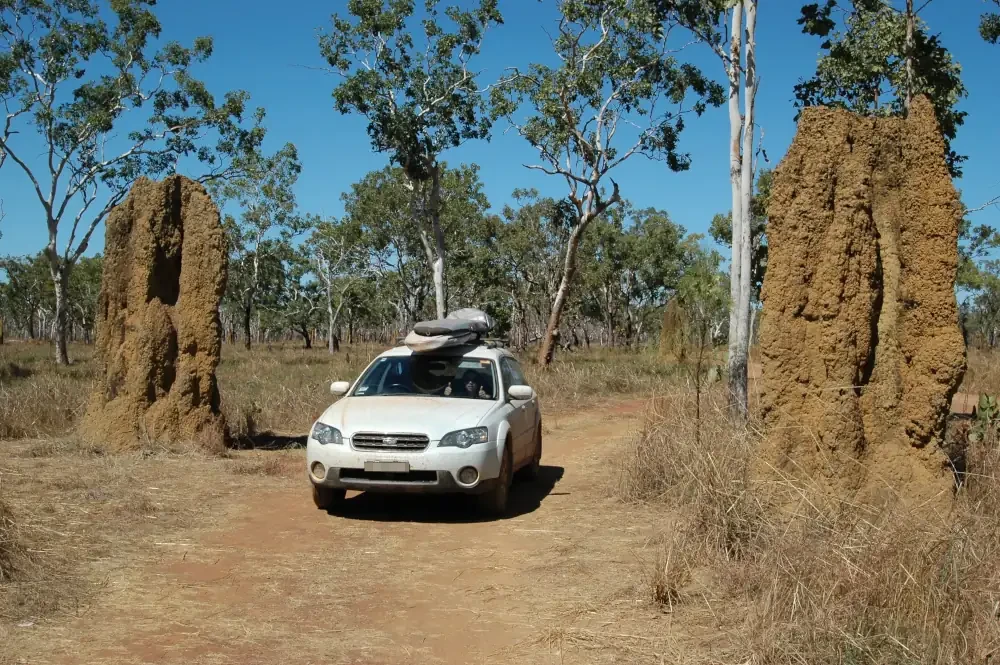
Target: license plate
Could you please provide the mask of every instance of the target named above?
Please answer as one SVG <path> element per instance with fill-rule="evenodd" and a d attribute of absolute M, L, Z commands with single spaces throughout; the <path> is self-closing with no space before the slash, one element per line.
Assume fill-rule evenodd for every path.
<path fill-rule="evenodd" d="M 365 472 L 409 473 L 409 462 L 384 461 L 367 461 L 365 464 Z"/>

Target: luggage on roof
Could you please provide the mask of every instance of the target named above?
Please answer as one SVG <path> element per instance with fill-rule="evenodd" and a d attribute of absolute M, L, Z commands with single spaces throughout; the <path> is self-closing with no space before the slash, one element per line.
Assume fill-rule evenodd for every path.
<path fill-rule="evenodd" d="M 446 318 L 437 320 L 418 322 L 404 340 L 404 344 L 414 352 L 424 352 L 444 348 L 471 344 L 477 341 L 494 327 L 495 322 L 486 312 L 473 308 L 464 308 L 452 312 Z"/>

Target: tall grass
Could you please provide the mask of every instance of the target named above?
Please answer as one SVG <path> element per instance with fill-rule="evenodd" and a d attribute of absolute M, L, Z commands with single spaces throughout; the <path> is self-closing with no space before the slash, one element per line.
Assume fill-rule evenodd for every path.
<path fill-rule="evenodd" d="M 713 580 L 713 591 L 733 623 L 733 649 L 749 662 L 806 665 L 903 664 L 938 665 L 983 662 L 1000 646 L 1000 478 L 1000 451 L 994 448 L 970 450 L 970 476 L 959 492 L 954 513 L 946 521 L 920 509 L 878 508 L 827 501 L 807 486 L 788 482 L 761 484 L 751 474 L 758 437 L 753 429 L 732 432 L 720 408 L 710 409 L 700 446 L 694 444 L 691 401 L 680 398 L 661 404 L 620 460 L 615 491 L 621 499 L 632 502 L 657 502 L 676 507 L 679 525 L 648 576 L 651 598 L 671 606 L 685 602 L 685 585 L 693 577 Z"/>

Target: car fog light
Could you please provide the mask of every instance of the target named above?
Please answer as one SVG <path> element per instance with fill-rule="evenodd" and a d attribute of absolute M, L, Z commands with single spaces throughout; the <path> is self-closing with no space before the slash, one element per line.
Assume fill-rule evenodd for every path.
<path fill-rule="evenodd" d="M 478 479 L 478 471 L 472 467 L 463 467 L 459 473 L 459 478 L 460 482 L 466 485 L 474 484 Z"/>
<path fill-rule="evenodd" d="M 326 474 L 326 470 L 323 464 L 318 461 L 314 461 L 311 466 L 311 472 L 313 476 L 319 479 L 325 479 Z"/>

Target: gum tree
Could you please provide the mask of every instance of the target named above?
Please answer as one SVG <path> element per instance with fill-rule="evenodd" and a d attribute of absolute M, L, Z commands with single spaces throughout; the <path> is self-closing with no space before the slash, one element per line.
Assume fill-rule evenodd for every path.
<path fill-rule="evenodd" d="M 677 148 L 686 113 L 702 114 L 708 103 L 719 105 L 724 100 L 722 87 L 706 79 L 694 65 L 680 62 L 668 46 L 668 35 L 677 22 L 662 23 L 657 3 L 650 0 L 608 0 L 599 4 L 585 0 L 559 0 L 560 18 L 551 43 L 559 65 L 533 64 L 525 70 L 513 69 L 491 92 L 495 116 L 502 117 L 538 151 L 539 162 L 526 167 L 564 179 L 575 218 L 563 254 L 562 274 L 538 353 L 539 365 L 550 365 L 560 324 L 576 275 L 579 245 L 590 224 L 623 199 L 618 185 L 609 175 L 613 169 L 635 156 L 664 162 L 671 171 L 687 170 L 691 159 Z M 696 102 L 685 104 L 688 92 L 695 92 Z"/>
<path fill-rule="evenodd" d="M 424 0 L 422 16 L 416 14 L 415 0 L 348 0 L 347 18 L 334 14 L 332 32 L 320 36 L 320 51 L 332 71 L 343 79 L 333 92 L 336 108 L 342 114 L 357 113 L 369 120 L 367 129 L 374 151 L 389 153 L 391 162 L 402 167 L 408 181 L 410 218 L 417 228 L 433 279 L 438 318 L 445 317 L 447 302 L 445 275 L 446 253 L 445 235 L 441 223 L 441 153 L 472 139 L 488 139 L 491 123 L 470 62 L 479 52 L 488 27 L 503 23 L 495 0 L 480 0 L 471 11 L 448 5 L 442 13 L 440 0 Z"/>
<path fill-rule="evenodd" d="M 212 187 L 216 200 L 223 204 L 230 201 L 240 208 L 238 216 L 228 215 L 224 221 L 229 246 L 230 272 L 228 283 L 229 299 L 238 305 L 246 350 L 251 348 L 253 312 L 260 305 L 266 268 L 280 263 L 283 244 L 274 235 L 286 240 L 303 229 L 303 223 L 297 212 L 294 188 L 301 170 L 296 147 L 289 143 L 270 156 L 256 148 L 234 160 L 238 174 L 229 179 L 215 183 Z"/>
<path fill-rule="evenodd" d="M 197 38 L 190 47 L 171 41 L 156 47 L 162 29 L 151 9 L 154 0 L 114 0 L 108 10 L 95 0 L 0 0 L 0 158 L 3 168 L 18 168 L 40 206 L 39 219 L 46 227 L 48 241 L 45 250 L 55 294 L 55 360 L 61 364 L 68 363 L 67 338 L 69 322 L 68 289 L 71 270 L 87 250 L 95 231 L 140 176 L 158 176 L 175 171 L 179 159 L 189 155 L 205 164 L 208 178 L 228 175 L 228 164 L 218 156 L 260 141 L 263 129 L 242 130 L 240 124 L 248 95 L 241 92 L 229 93 L 220 102 L 190 73 L 191 66 L 208 58 L 213 50 L 211 38 Z M 211 149 L 204 140 L 210 136 L 218 143 Z"/>
<path fill-rule="evenodd" d="M 967 93 L 961 79 L 961 68 L 936 35 L 930 34 L 926 25 L 919 17 L 919 10 L 928 4 L 924 2 L 914 10 L 908 4 L 908 11 L 900 12 L 887 0 L 826 0 L 823 4 L 815 3 L 802 6 L 799 22 L 804 33 L 822 38 L 821 53 L 813 76 L 797 84 L 794 89 L 796 107 L 822 105 L 844 108 L 863 115 L 890 116 L 905 116 L 909 101 L 916 94 L 926 94 L 931 102 L 947 146 L 946 158 L 953 176 L 961 176 L 961 164 L 966 158 L 954 152 L 950 147 L 966 115 L 957 105 Z"/>

